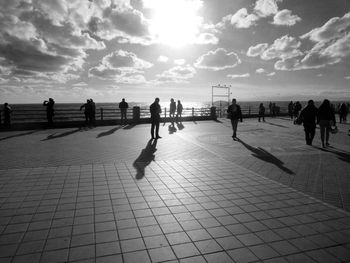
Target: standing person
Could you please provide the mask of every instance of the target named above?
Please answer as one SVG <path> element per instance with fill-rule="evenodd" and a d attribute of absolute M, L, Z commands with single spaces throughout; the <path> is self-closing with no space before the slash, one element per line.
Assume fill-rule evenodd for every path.
<path fill-rule="evenodd" d="M 269 104 L 269 113 L 272 114 L 272 111 L 273 105 L 271 101 Z"/>
<path fill-rule="evenodd" d="M 94 101 L 92 101 L 94 100 L 90 98 L 90 105 L 91 109 L 90 114 L 90 124 L 93 126 L 95 126 L 96 112 L 96 105 Z"/>
<path fill-rule="evenodd" d="M 288 104 L 288 113 L 292 121 L 293 119 L 293 101 L 289 101 L 291 102 Z"/>
<path fill-rule="evenodd" d="M 170 110 L 169 117 L 173 119 L 175 117 L 176 107 L 176 103 L 173 98 L 171 98 L 170 103 Z"/>
<path fill-rule="evenodd" d="M 272 103 L 272 116 L 273 118 L 276 117 L 276 104 L 274 103 Z"/>
<path fill-rule="evenodd" d="M 233 132 L 232 138 L 235 140 L 237 139 L 237 128 L 239 119 L 242 123 L 242 116 L 241 107 L 236 103 L 236 99 L 232 99 L 232 104 L 228 107 L 227 112 L 231 121 Z"/>
<path fill-rule="evenodd" d="M 346 103 L 342 103 L 340 106 L 339 111 L 339 115 L 340 123 L 346 123 L 347 116 L 348 112 L 347 106 L 344 104 Z"/>
<path fill-rule="evenodd" d="M 4 109 L 3 107 L 4 117 L 4 126 L 10 129 L 11 127 L 11 116 L 12 110 L 8 103 L 4 103 Z"/>
<path fill-rule="evenodd" d="M 318 110 L 317 115 L 317 122 L 320 126 L 321 138 L 322 143 L 322 147 L 325 148 L 325 146 L 329 146 L 329 135 L 331 127 L 331 126 L 336 125 L 336 121 L 334 112 L 328 99 L 325 99 L 322 103 Z M 325 143 L 326 140 L 326 145 Z"/>
<path fill-rule="evenodd" d="M 84 111 L 85 121 L 86 125 L 89 125 L 91 120 L 90 118 L 91 114 L 91 104 L 89 99 L 87 99 L 85 104 L 84 104 L 80 106 L 80 109 L 81 111 L 84 107 Z"/>
<path fill-rule="evenodd" d="M 119 104 L 119 108 L 121 112 L 121 124 L 124 124 L 124 121 L 126 125 L 127 121 L 127 114 L 128 104 L 125 100 L 125 98 L 123 98 L 121 102 Z"/>
<path fill-rule="evenodd" d="M 300 113 L 300 114 L 298 118 L 300 118 L 303 124 L 304 128 L 306 144 L 311 146 L 315 135 L 316 126 L 317 114 L 318 110 L 315 106 L 313 100 L 309 100 L 307 105 Z"/>
<path fill-rule="evenodd" d="M 293 111 L 294 117 L 297 118 L 298 118 L 300 110 L 302 109 L 302 107 L 299 101 L 297 101 L 294 106 Z"/>
<path fill-rule="evenodd" d="M 53 120 L 54 114 L 54 107 L 55 101 L 51 98 L 50 97 L 48 101 L 46 100 L 43 102 L 43 106 L 46 106 L 46 112 L 48 124 L 48 126 L 54 126 Z"/>
<path fill-rule="evenodd" d="M 180 100 L 178 100 L 177 103 L 177 111 L 176 118 L 180 117 L 181 118 L 182 116 L 183 107 Z M 179 120 L 181 121 L 181 119 Z"/>
<path fill-rule="evenodd" d="M 260 103 L 259 108 L 258 120 L 260 123 L 262 117 L 263 122 L 265 122 L 265 117 L 264 119 L 265 115 L 265 106 L 264 108 L 263 103 Z"/>
<path fill-rule="evenodd" d="M 160 118 L 161 108 L 159 104 L 159 98 L 155 98 L 155 101 L 150 105 L 151 121 L 151 135 L 152 139 L 158 139 L 163 137 L 159 136 L 159 132 Z M 154 129 L 156 129 L 156 133 L 154 135 Z"/>

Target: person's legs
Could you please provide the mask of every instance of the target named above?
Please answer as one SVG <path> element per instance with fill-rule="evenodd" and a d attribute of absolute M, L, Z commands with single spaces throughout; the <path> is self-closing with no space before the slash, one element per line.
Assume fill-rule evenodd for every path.
<path fill-rule="evenodd" d="M 310 138 L 309 136 L 310 140 L 310 144 L 311 146 L 315 135 L 316 126 L 314 124 L 311 128 L 310 126 Z"/>
<path fill-rule="evenodd" d="M 231 137 L 236 138 L 237 132 L 237 130 L 238 120 L 231 120 L 232 127 L 233 131 L 233 136 Z"/>
<path fill-rule="evenodd" d="M 160 138 L 159 133 L 159 131 L 160 121 L 157 121 L 156 125 L 155 123 L 156 129 L 156 138 Z"/>
<path fill-rule="evenodd" d="M 325 146 L 324 142 L 325 132 L 326 126 L 322 125 L 320 125 L 320 130 L 321 138 L 322 146 L 324 147 Z"/>
<path fill-rule="evenodd" d="M 328 126 L 325 127 L 326 139 L 326 144 L 328 147 L 329 143 L 330 129 L 330 127 Z"/>
<path fill-rule="evenodd" d="M 310 131 L 308 126 L 306 125 L 304 125 L 304 129 L 305 135 L 306 144 L 310 145 L 311 144 L 310 141 Z"/>
<path fill-rule="evenodd" d="M 155 138 L 154 134 L 155 124 L 155 123 L 156 122 L 152 121 L 151 126 L 151 137 L 154 138 Z"/>

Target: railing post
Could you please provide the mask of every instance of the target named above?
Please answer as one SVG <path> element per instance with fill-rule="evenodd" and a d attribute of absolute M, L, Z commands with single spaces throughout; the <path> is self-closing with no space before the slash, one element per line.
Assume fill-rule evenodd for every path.
<path fill-rule="evenodd" d="M 192 106 L 192 117 L 194 117 L 194 108 Z"/>
<path fill-rule="evenodd" d="M 249 106 L 248 110 L 248 114 L 250 117 L 251 113 L 251 106 Z"/>
<path fill-rule="evenodd" d="M 140 107 L 138 106 L 134 106 L 133 109 L 133 123 L 139 123 L 140 119 Z"/>
<path fill-rule="evenodd" d="M 103 119 L 103 108 L 101 106 L 100 111 L 100 116 L 102 122 Z"/>
<path fill-rule="evenodd" d="M 165 106 L 164 111 L 164 116 L 166 119 L 167 113 L 167 108 Z"/>

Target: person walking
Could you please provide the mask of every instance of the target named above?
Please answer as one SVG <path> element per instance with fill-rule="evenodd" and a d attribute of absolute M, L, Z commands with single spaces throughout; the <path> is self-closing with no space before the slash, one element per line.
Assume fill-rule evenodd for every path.
<path fill-rule="evenodd" d="M 336 125 L 336 121 L 334 112 L 328 99 L 325 99 L 322 103 L 318 110 L 317 115 L 317 122 L 320 126 L 320 130 L 321 136 L 322 147 L 325 148 L 325 146 L 329 146 L 329 137 L 331 126 Z"/>
<path fill-rule="evenodd" d="M 231 121 L 233 132 L 232 138 L 235 140 L 237 139 L 237 128 L 239 119 L 242 123 L 242 115 L 241 108 L 236 102 L 236 98 L 232 99 L 232 104 L 228 107 L 227 111 L 228 115 L 231 120 Z"/>
<path fill-rule="evenodd" d="M 302 109 L 302 106 L 298 100 L 294 105 L 293 110 L 293 112 L 294 118 L 298 118 L 300 110 Z"/>
<path fill-rule="evenodd" d="M 121 122 L 122 126 L 123 124 L 127 124 L 127 112 L 128 106 L 129 108 L 127 101 L 126 103 L 125 99 L 124 97 L 120 103 L 119 102 L 119 107 L 121 114 Z"/>
<path fill-rule="evenodd" d="M 347 107 L 345 103 L 342 103 L 339 108 L 339 115 L 340 123 L 346 123 L 348 111 Z"/>
<path fill-rule="evenodd" d="M 300 113 L 299 117 L 303 124 L 304 128 L 306 144 L 311 146 L 315 135 L 316 126 L 317 114 L 318 110 L 315 106 L 313 100 L 309 100 L 307 105 Z"/>
<path fill-rule="evenodd" d="M 4 127 L 7 127 L 9 130 L 11 127 L 11 116 L 12 110 L 8 103 L 4 103 L 4 109 L 3 107 L 4 117 Z"/>
<path fill-rule="evenodd" d="M 288 114 L 290 117 L 292 121 L 293 119 L 293 107 L 294 109 L 293 101 L 289 101 L 291 102 L 288 104 Z"/>
<path fill-rule="evenodd" d="M 263 104 L 264 103 L 260 103 L 259 107 L 258 120 L 260 123 L 262 117 L 263 122 L 265 122 L 265 117 L 264 119 L 265 115 L 265 108 Z"/>
<path fill-rule="evenodd" d="M 183 108 L 183 107 L 180 100 L 178 100 L 177 103 L 177 112 L 176 116 L 177 120 L 179 116 L 180 118 L 180 123 L 181 121 L 182 114 Z"/>
<path fill-rule="evenodd" d="M 171 119 L 172 124 L 174 121 L 175 114 L 176 110 L 176 103 L 173 98 L 171 98 L 170 103 L 170 109 L 169 116 Z"/>
<path fill-rule="evenodd" d="M 159 98 L 155 98 L 155 101 L 150 105 L 151 121 L 151 135 L 152 139 L 158 139 L 163 137 L 159 136 L 159 132 L 160 118 L 161 108 L 159 104 L 160 99 Z M 155 134 L 154 132 L 155 129 Z"/>
<path fill-rule="evenodd" d="M 53 120 L 54 114 L 54 107 L 55 101 L 51 98 L 49 98 L 48 102 L 46 99 L 43 103 L 43 107 L 44 105 L 46 108 L 46 113 L 48 124 L 49 128 L 50 127 L 54 126 Z"/>

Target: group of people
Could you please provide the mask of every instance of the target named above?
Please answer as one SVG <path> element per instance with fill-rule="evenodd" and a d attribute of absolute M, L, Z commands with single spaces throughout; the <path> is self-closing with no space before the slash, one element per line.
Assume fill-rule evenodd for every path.
<path fill-rule="evenodd" d="M 299 116 L 300 110 L 301 112 L 302 107 L 301 103 L 298 101 L 297 101 L 293 103 L 293 101 L 289 101 L 291 102 L 288 105 L 288 115 L 290 116 L 291 120 L 295 119 Z"/>
<path fill-rule="evenodd" d="M 80 106 L 80 110 L 84 109 L 84 111 L 85 121 L 86 125 L 91 126 L 95 126 L 96 114 L 96 106 L 94 101 L 91 98 L 86 100 L 86 101 L 87 102 Z"/>

